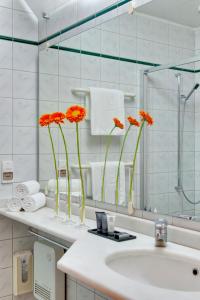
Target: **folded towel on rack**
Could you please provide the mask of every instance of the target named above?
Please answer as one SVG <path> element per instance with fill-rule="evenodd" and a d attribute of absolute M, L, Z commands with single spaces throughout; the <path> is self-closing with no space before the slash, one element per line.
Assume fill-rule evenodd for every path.
<path fill-rule="evenodd" d="M 45 206 L 46 202 L 46 198 L 44 194 L 42 193 L 35 193 L 37 194 L 27 195 L 22 201 L 22 208 L 27 212 L 33 212 Z"/>
<path fill-rule="evenodd" d="M 28 195 L 34 194 L 38 193 L 40 189 L 40 185 L 39 182 L 35 181 L 36 180 L 32 180 L 30 181 L 24 182 L 17 185 L 15 189 L 15 193 L 18 199 L 19 198 L 21 199 Z"/>
<path fill-rule="evenodd" d="M 14 212 L 19 212 L 22 207 L 22 204 L 20 199 L 18 198 L 12 198 L 8 200 L 7 203 L 7 207 L 9 211 Z"/>
<path fill-rule="evenodd" d="M 115 204 L 115 196 L 116 178 L 117 174 L 118 162 L 107 162 L 105 178 L 105 185 L 104 189 L 105 193 L 105 203 Z M 90 165 L 91 169 L 92 185 L 92 194 L 93 200 L 97 201 L 101 201 L 101 187 L 103 170 L 104 162 L 91 162 Z M 120 169 L 119 184 L 119 205 L 120 205 L 124 204 L 125 200 L 125 168 L 124 163 L 121 163 Z"/>
<path fill-rule="evenodd" d="M 110 130 L 113 128 L 113 118 L 119 118 L 122 123 L 125 123 L 124 97 L 123 91 L 118 90 L 101 88 L 91 87 L 90 90 L 90 107 L 91 129 L 91 135 L 109 135 Z M 120 135 L 118 136 L 124 135 L 124 129 L 116 128 L 112 135 Z"/>

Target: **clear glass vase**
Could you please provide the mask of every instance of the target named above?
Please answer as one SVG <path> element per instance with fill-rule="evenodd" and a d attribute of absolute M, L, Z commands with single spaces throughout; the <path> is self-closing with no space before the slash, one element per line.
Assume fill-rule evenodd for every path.
<path fill-rule="evenodd" d="M 78 227 L 81 229 L 87 229 L 88 227 L 85 222 L 86 218 L 85 217 L 85 213 L 86 207 L 85 209 L 85 204 L 83 204 L 82 197 L 82 193 L 79 197 L 79 222 Z"/>
<path fill-rule="evenodd" d="M 60 195 L 58 194 L 59 195 L 55 195 L 55 203 L 54 212 L 53 219 L 57 220 L 55 221 L 60 221 L 62 220 L 60 208 Z"/>
<path fill-rule="evenodd" d="M 70 197 L 70 202 L 68 198 L 67 197 L 65 204 L 66 202 L 66 216 L 64 221 L 67 225 L 71 225 L 75 223 L 72 219 L 72 215 L 71 204 L 71 194 Z"/>
<path fill-rule="evenodd" d="M 128 215 L 133 215 L 135 211 L 135 193 L 133 189 L 130 196 L 129 194 L 128 205 Z"/>

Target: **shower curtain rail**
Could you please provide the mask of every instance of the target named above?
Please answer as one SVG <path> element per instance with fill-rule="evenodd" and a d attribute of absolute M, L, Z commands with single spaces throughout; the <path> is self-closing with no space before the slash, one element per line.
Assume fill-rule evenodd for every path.
<path fill-rule="evenodd" d="M 165 64 L 155 67 L 154 67 L 144 70 L 144 74 L 147 74 L 145 75 L 152 73 L 163 70 L 167 69 L 171 69 L 182 65 L 192 63 L 196 61 L 200 61 L 200 55 L 196 55 L 198 56 L 193 56 L 186 59 L 180 60 L 178 63 L 176 62 L 169 64 Z M 194 71 L 195 73 L 195 70 Z"/>

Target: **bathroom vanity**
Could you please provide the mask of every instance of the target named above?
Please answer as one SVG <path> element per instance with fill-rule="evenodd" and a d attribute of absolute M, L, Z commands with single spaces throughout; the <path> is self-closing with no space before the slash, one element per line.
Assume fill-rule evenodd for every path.
<path fill-rule="evenodd" d="M 87 232 L 87 229 L 80 229 L 73 225 L 67 225 L 61 222 L 56 221 L 53 217 L 53 210 L 47 207 L 39 210 L 33 213 L 27 213 L 21 212 L 17 213 L 9 212 L 5 209 L 0 209 L 0 214 L 6 217 L 29 226 L 31 233 L 39 237 L 64 248 L 66 252 L 57 264 L 58 269 L 83 283 L 90 288 L 94 289 L 113 299 L 141 300 L 148 299 L 149 295 L 155 299 L 166 299 L 179 300 L 183 299 L 188 300 L 195 300 L 199 299 L 200 295 L 199 283 L 200 279 L 200 251 L 173 243 L 169 241 L 166 248 L 155 248 L 155 238 L 147 235 L 153 235 L 154 227 L 154 223 L 150 221 L 133 218 L 117 215 L 118 223 L 125 224 L 130 228 L 136 228 L 140 232 L 135 232 L 128 230 L 129 233 L 135 234 L 137 238 L 133 240 L 119 243 L 93 235 Z M 173 226 L 169 226 L 169 240 L 177 241 L 180 236 L 184 236 L 183 245 L 188 239 L 195 241 L 193 247 L 200 249 L 200 233 L 193 231 L 186 230 Z M 92 219 L 86 219 L 87 228 L 96 228 L 96 223 L 94 220 L 94 210 L 90 208 L 88 211 Z M 74 216 L 73 219 L 78 221 L 78 217 Z"/>

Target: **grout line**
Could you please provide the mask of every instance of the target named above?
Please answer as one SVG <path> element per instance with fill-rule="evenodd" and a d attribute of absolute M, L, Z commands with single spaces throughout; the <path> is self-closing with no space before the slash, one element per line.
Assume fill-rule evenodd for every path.
<path fill-rule="evenodd" d="M 135 64 L 151 66 L 156 67 L 162 65 L 160 64 L 144 61 L 142 61 L 135 59 L 127 58 L 118 56 L 110 55 L 97 52 L 93 52 L 79 49 L 66 47 L 54 45 L 49 48 L 53 49 L 70 52 L 80 54 L 97 57 L 109 59 L 116 60 L 124 62 L 134 63 Z M 174 67 L 171 68 L 171 70 L 176 70 L 191 73 L 195 73 L 200 72 L 200 70 L 194 70 L 182 68 Z"/>

